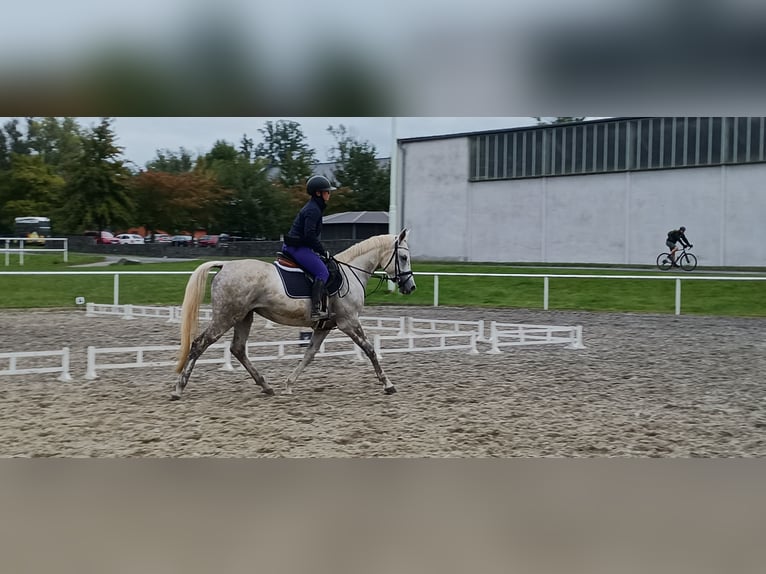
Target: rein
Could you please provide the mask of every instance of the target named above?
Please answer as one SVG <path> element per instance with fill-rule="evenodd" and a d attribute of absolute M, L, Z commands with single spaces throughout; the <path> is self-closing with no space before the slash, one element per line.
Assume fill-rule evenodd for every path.
<path fill-rule="evenodd" d="M 384 269 L 389 266 L 393 259 L 395 270 L 393 277 L 387 274 L 383 275 L 376 275 L 376 271 L 369 271 L 338 260 L 333 258 L 339 266 L 344 266 L 349 268 L 360 285 L 364 290 L 364 285 L 356 272 L 357 271 L 367 274 L 371 278 L 375 277 L 379 279 L 379 283 L 370 294 L 375 293 L 380 288 L 384 281 L 388 281 L 395 282 L 400 288 L 406 280 L 413 275 L 412 271 L 402 272 L 400 269 L 399 260 L 397 256 L 400 249 L 409 251 L 409 249 L 400 246 L 397 238 L 390 257 L 383 267 Z M 341 298 L 348 294 L 350 287 L 347 287 L 346 293 L 337 295 Z M 345 269 L 342 272 L 348 286 L 348 281 Z"/>

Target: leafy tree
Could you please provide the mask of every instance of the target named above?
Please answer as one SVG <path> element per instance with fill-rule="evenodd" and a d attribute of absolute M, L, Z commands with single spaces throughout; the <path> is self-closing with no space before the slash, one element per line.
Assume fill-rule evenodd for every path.
<path fill-rule="evenodd" d="M 365 141 L 360 141 L 350 135 L 343 124 L 337 127 L 329 126 L 328 131 L 336 138 L 336 146 L 331 149 L 330 159 L 338 164 L 333 172 L 334 178 L 341 187 L 328 208 L 328 212 L 357 211 L 387 211 L 390 197 L 390 170 L 388 166 L 382 167 L 376 157 L 377 153 L 375 146 Z"/>
<path fill-rule="evenodd" d="M 189 172 L 193 169 L 194 165 L 191 153 L 182 147 L 176 152 L 165 149 L 157 150 L 155 159 L 146 164 L 146 168 L 151 171 L 159 171 L 169 173 L 185 173 Z"/>
<path fill-rule="evenodd" d="M 4 131 L 0 130 L 0 171 L 9 169 L 11 160 L 8 139 Z"/>
<path fill-rule="evenodd" d="M 0 211 L 2 215 L 2 227 L 8 230 L 12 229 L 15 217 L 35 215 L 47 216 L 54 213 L 59 202 L 59 194 L 65 183 L 64 179 L 55 173 L 52 167 L 46 164 L 40 156 L 32 155 L 12 155 L 13 169 L 7 172 L 0 187 Z"/>
<path fill-rule="evenodd" d="M 123 149 L 116 145 L 110 118 L 103 118 L 99 125 L 89 130 L 82 138 L 82 152 L 72 165 L 67 184 L 64 190 L 65 195 L 60 216 L 63 224 L 71 231 L 87 228 L 105 229 L 110 227 L 130 224 L 133 213 L 133 202 L 129 193 L 128 182 L 131 174 L 120 157 Z"/>
<path fill-rule="evenodd" d="M 217 219 L 221 230 L 245 236 L 278 238 L 283 230 L 287 200 L 281 186 L 271 181 L 269 177 L 269 165 L 266 159 L 255 155 L 252 141 L 243 135 L 239 150 L 230 144 L 219 141 L 198 165 L 214 174 L 219 184 L 232 192 L 228 202 L 220 207 Z"/>
<path fill-rule="evenodd" d="M 82 129 L 74 118 L 64 118 L 46 117 L 44 118 L 27 118 L 27 145 L 31 153 L 38 155 L 59 174 L 65 173 L 82 151 Z"/>
<path fill-rule="evenodd" d="M 135 206 L 135 221 L 144 225 L 148 231 L 163 230 L 173 232 L 213 228 L 216 224 L 216 217 L 221 205 L 226 203 L 230 195 L 229 191 L 220 186 L 213 175 L 200 170 L 182 173 L 174 173 L 147 169 L 132 177 L 130 185 Z"/>
<path fill-rule="evenodd" d="M 6 144 L 8 152 L 17 154 L 24 155 L 29 153 L 29 148 L 24 138 L 24 134 L 18 129 L 19 121 L 16 117 L 4 123 L 3 129 L 6 135 Z"/>
<path fill-rule="evenodd" d="M 277 179 L 284 189 L 303 184 L 312 174 L 312 166 L 315 162 L 315 151 L 309 147 L 299 123 L 286 120 L 279 120 L 275 122 L 268 121 L 264 128 L 258 130 L 264 137 L 264 141 L 256 146 L 255 151 L 256 156 L 265 158 L 268 162 L 269 166 L 278 168 L 279 172 Z"/>

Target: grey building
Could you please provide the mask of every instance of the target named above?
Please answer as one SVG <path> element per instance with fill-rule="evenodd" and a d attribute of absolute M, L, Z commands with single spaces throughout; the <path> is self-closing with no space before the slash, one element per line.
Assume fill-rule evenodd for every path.
<path fill-rule="evenodd" d="M 327 240 L 344 239 L 359 241 L 374 236 L 388 233 L 389 219 L 387 212 L 379 211 L 355 211 L 334 214 L 323 217 L 322 238 Z"/>
<path fill-rule="evenodd" d="M 412 229 L 410 247 L 414 257 L 442 260 L 508 262 L 652 264 L 664 245 L 667 231 L 684 225 L 701 265 L 766 266 L 766 180 L 765 117 L 630 117 L 399 140 L 398 226 Z"/>

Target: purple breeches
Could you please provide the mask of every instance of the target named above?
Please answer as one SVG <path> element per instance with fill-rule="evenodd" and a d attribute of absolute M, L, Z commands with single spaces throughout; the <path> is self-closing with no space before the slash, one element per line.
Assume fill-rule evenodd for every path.
<path fill-rule="evenodd" d="M 326 283 L 329 277 L 329 272 L 317 253 L 310 248 L 306 247 L 291 247 L 283 244 L 282 249 L 283 252 L 292 256 L 301 266 L 305 270 L 315 278 L 321 280 Z"/>

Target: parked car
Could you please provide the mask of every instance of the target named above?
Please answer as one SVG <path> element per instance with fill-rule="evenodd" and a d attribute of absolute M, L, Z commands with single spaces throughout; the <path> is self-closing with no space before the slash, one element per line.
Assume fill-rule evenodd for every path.
<path fill-rule="evenodd" d="M 93 237 L 96 244 L 119 244 L 120 240 L 114 236 L 111 232 L 107 231 L 87 231 L 83 234 L 86 236 Z"/>
<path fill-rule="evenodd" d="M 120 244 L 143 244 L 145 243 L 144 239 L 141 235 L 129 233 L 124 233 L 116 236 Z"/>
<path fill-rule="evenodd" d="M 193 240 L 192 236 L 188 235 L 176 235 L 171 238 L 172 245 L 177 246 L 190 246 L 193 244 Z"/>
<path fill-rule="evenodd" d="M 171 236 L 165 233 L 156 233 L 152 235 L 147 235 L 145 238 L 145 243 L 153 243 L 151 242 L 160 243 L 171 243 Z"/>
<path fill-rule="evenodd" d="M 214 247 L 218 245 L 219 239 L 219 235 L 203 235 L 197 240 L 197 244 L 202 247 Z"/>

